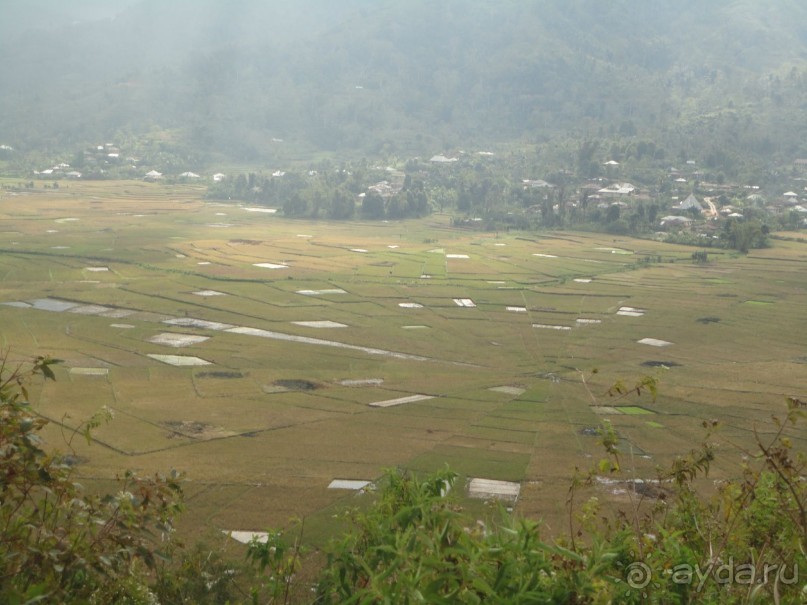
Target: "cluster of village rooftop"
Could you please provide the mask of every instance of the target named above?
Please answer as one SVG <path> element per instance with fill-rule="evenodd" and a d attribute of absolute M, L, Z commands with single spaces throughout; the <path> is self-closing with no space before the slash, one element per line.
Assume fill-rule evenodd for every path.
<path fill-rule="evenodd" d="M 737 199 L 737 187 L 730 185 L 710 185 L 713 196 L 704 195 L 702 202 L 692 192 L 681 201 L 674 194 L 671 198 L 674 204 L 669 208 L 675 213 L 661 217 L 660 228 L 667 229 L 686 227 L 698 217 L 706 219 L 730 218 L 743 219 L 742 209 L 727 205 L 720 207 L 715 202 L 722 194 L 729 193 Z M 651 201 L 651 197 L 631 183 L 603 178 L 599 178 L 581 185 L 580 192 L 587 201 L 604 209 L 615 205 L 624 208 L 630 207 L 628 201 L 642 200 Z M 788 191 L 775 199 L 765 199 L 758 192 L 759 186 L 747 185 L 743 187 L 752 191 L 745 198 L 746 202 L 774 214 L 795 212 L 803 216 L 801 224 L 807 227 L 807 201 L 800 200 L 800 194 L 794 191 Z M 121 151 L 114 143 L 107 143 L 85 152 L 85 159 L 95 164 L 127 164 L 135 171 L 140 160 L 134 157 L 121 158 Z M 675 168 L 669 168 L 669 176 L 676 187 L 685 192 L 690 182 L 704 176 L 696 170 L 696 161 L 688 160 L 689 175 Z M 59 163 L 49 168 L 34 172 L 38 177 L 80 179 L 83 173 L 71 169 L 68 163 Z M 403 185 L 403 173 L 399 173 L 392 183 L 386 181 L 368 186 L 368 191 L 378 193 L 385 197 L 396 193 Z M 451 155 L 436 154 L 428 160 L 433 165 L 450 165 L 459 161 L 464 152 Z M 521 184 L 526 188 L 555 188 L 553 184 L 540 179 L 524 179 Z M 617 177 L 620 170 L 620 162 L 609 160 L 602 164 L 610 177 Z M 147 181 L 158 181 L 165 176 L 157 170 L 150 170 L 141 177 Z M 201 179 L 200 175 L 191 171 L 185 171 L 174 177 L 189 180 Z M 794 163 L 794 169 L 807 169 L 807 159 L 796 159 Z M 216 173 L 211 176 L 212 181 L 219 182 L 227 177 L 224 173 Z M 13 152 L 12 146 L 0 145 L 0 151 Z M 478 156 L 494 156 L 493 152 L 479 151 Z M 271 176 L 281 177 L 286 173 L 278 169 Z"/>
<path fill-rule="evenodd" d="M 84 152 L 84 161 L 96 165 L 111 166 L 125 164 L 132 170 L 136 170 L 139 159 L 131 156 L 122 158 L 120 149 L 113 143 L 106 143 L 95 148 Z M 34 170 L 34 174 L 41 177 L 52 178 L 80 179 L 84 175 L 79 171 L 71 168 L 70 164 L 62 162 L 42 170 Z M 164 174 L 156 170 L 151 170 L 142 176 L 145 181 L 156 181 L 163 178 Z M 178 178 L 189 179 L 200 179 L 200 175 L 191 171 L 186 171 L 179 174 Z M 216 173 L 211 177 L 214 182 L 218 182 L 227 177 L 222 173 Z M 13 147 L 6 145 L 0 145 L 0 151 L 13 151 Z"/>

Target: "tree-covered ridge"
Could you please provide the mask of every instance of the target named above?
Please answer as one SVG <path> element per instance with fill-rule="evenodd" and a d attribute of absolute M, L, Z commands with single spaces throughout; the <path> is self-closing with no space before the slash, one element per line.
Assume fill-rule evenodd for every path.
<path fill-rule="evenodd" d="M 652 238 L 710 248 L 730 248 L 742 251 L 769 246 L 769 233 L 779 230 L 798 230 L 807 226 L 806 211 L 796 195 L 782 196 L 771 192 L 791 181 L 798 190 L 799 171 L 763 181 L 765 197 L 760 187 L 727 182 L 724 173 L 717 168 L 703 168 L 693 161 L 683 162 L 684 169 L 662 169 L 667 153 L 648 141 L 607 148 L 597 140 L 584 142 L 568 160 L 577 170 L 542 171 L 539 158 L 531 154 L 461 153 L 451 158 L 439 155 L 428 160 L 413 158 L 402 164 L 400 169 L 372 165 L 365 161 L 335 163 L 322 161 L 304 170 L 261 172 L 224 176 L 210 184 L 206 194 L 209 199 L 244 201 L 274 208 L 287 217 L 342 220 L 357 219 L 400 219 L 423 216 L 433 212 L 451 213 L 453 227 L 482 231 L 548 229 L 573 229 Z M 623 163 L 612 160 L 602 163 L 602 157 L 619 157 Z M 533 177 L 545 174 L 549 180 Z"/>
<path fill-rule="evenodd" d="M 7 143 L 19 149 L 56 148 L 171 131 L 173 144 L 213 158 L 259 161 L 326 150 L 374 155 L 434 152 L 452 147 L 555 143 L 562 138 L 642 136 L 671 151 L 714 156 L 732 170 L 744 162 L 807 155 L 803 147 L 805 73 L 807 8 L 797 2 L 762 3 L 751 1 L 633 3 L 585 0 L 530 2 L 371 2 L 328 3 L 311 1 L 294 5 L 246 1 L 234 6 L 211 2 L 139 2 L 110 21 L 84 22 L 51 31 L 26 30 L 1 40 L 0 52 L 11 59 L 0 64 L 0 130 Z"/>

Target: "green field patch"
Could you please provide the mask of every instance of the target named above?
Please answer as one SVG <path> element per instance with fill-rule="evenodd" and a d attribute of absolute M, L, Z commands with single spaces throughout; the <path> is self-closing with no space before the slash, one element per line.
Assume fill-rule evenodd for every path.
<path fill-rule="evenodd" d="M 652 428 L 664 428 L 664 425 L 661 424 L 657 422 L 652 421 L 648 421 L 644 424 Z"/>
<path fill-rule="evenodd" d="M 416 404 L 420 407 L 426 406 L 446 410 L 460 410 L 479 413 L 486 413 L 497 407 L 496 403 L 485 400 L 468 399 L 450 396 L 441 396 L 428 401 L 420 402 Z"/>
<path fill-rule="evenodd" d="M 313 539 L 318 532 L 309 529 L 310 516 L 321 510 L 329 510 L 332 517 L 338 511 L 328 506 L 340 501 L 341 494 L 311 485 L 304 486 L 280 482 L 262 481 L 258 487 L 253 484 L 209 484 L 186 495 L 187 510 L 180 522 L 200 527 L 213 525 L 217 531 L 233 529 L 251 529 L 288 526 L 292 520 L 306 516 L 305 538 L 307 542 Z M 266 507 L 264 503 L 272 501 L 274 506 Z M 185 490 L 191 490 L 195 485 L 191 483 Z M 338 525 L 338 520 L 331 519 L 331 524 Z"/>
<path fill-rule="evenodd" d="M 286 387 L 274 384 L 270 385 L 262 385 L 262 391 L 266 394 L 270 394 L 270 395 L 274 394 L 287 393 L 293 390 Z"/>
<path fill-rule="evenodd" d="M 385 326 L 390 319 L 399 317 L 405 312 L 399 309 L 386 308 L 373 301 L 346 302 L 330 303 L 318 309 L 310 308 L 300 313 L 297 319 L 303 318 L 311 320 L 322 320 L 326 318 L 337 321 L 346 322 L 356 328 Z M 377 339 L 385 334 L 387 330 L 382 330 L 374 336 Z"/>
<path fill-rule="evenodd" d="M 397 415 L 362 414 L 355 416 L 353 421 L 356 426 L 368 431 L 411 431 L 421 443 L 419 449 L 430 449 L 434 444 L 443 442 L 448 438 L 454 435 L 459 428 L 465 432 L 467 423 L 464 419 L 449 416 L 439 417 L 432 415 L 423 415 L 416 412 Z"/>
<path fill-rule="evenodd" d="M 211 398 L 229 398 L 236 401 L 248 398 L 255 398 L 261 395 L 259 387 L 251 378 L 242 376 L 240 372 L 216 371 L 209 372 L 198 372 L 193 375 L 193 385 L 195 393 L 202 399 Z M 229 408 L 230 402 L 227 402 Z"/>
<path fill-rule="evenodd" d="M 221 428 L 202 422 L 190 420 L 167 420 L 160 424 L 167 429 L 166 438 L 170 439 L 183 438 L 194 440 L 203 440 L 226 437 L 234 435 L 233 431 L 228 431 Z"/>
<path fill-rule="evenodd" d="M 681 367 L 683 364 L 673 361 L 648 360 L 641 363 L 641 365 L 645 367 L 662 368 L 666 368 Z"/>
<path fill-rule="evenodd" d="M 436 407 L 430 402 L 424 402 L 420 404 L 416 403 L 384 409 L 381 413 L 396 416 L 418 417 L 427 418 L 446 419 L 453 422 L 455 427 L 463 424 L 472 422 L 480 416 L 480 411 L 473 409 L 451 408 Z"/>
<path fill-rule="evenodd" d="M 262 395 L 252 396 L 244 395 L 232 397 L 222 396 L 216 399 L 208 399 L 198 396 L 186 399 L 183 403 L 170 410 L 154 406 L 150 401 L 142 401 L 134 406 L 119 410 L 156 426 L 166 421 L 188 421 L 201 422 L 218 427 L 234 435 L 246 433 L 256 434 L 269 433 L 312 422 L 320 422 L 354 412 L 355 407 L 342 402 L 300 393 L 290 393 L 280 398 L 272 398 Z M 173 447 L 170 443 L 162 447 Z"/>
<path fill-rule="evenodd" d="M 546 419 L 547 415 L 545 410 L 537 407 L 529 410 L 513 409 L 506 407 L 502 408 L 497 408 L 495 415 L 510 419 L 513 423 L 518 423 L 514 426 L 521 427 L 534 427 L 539 423 Z"/>
<path fill-rule="evenodd" d="M 313 418 L 323 418 L 337 415 L 352 415 L 367 412 L 367 405 L 354 400 L 332 395 L 330 391 L 303 392 L 290 391 L 284 394 L 270 394 L 262 400 L 260 407 L 263 413 L 269 413 L 273 421 L 273 426 L 278 426 L 274 420 L 281 418 L 289 424 L 296 424 L 309 421 Z M 252 405 L 247 408 L 252 410 Z"/>
<path fill-rule="evenodd" d="M 615 409 L 620 413 L 630 415 L 654 415 L 655 412 L 639 406 L 615 406 Z"/>
<path fill-rule="evenodd" d="M 590 408 L 595 414 L 602 415 L 615 415 L 625 413 L 616 407 L 597 405 Z"/>
<path fill-rule="evenodd" d="M 243 373 L 236 371 L 207 371 L 203 372 L 198 372 L 194 375 L 197 378 L 214 379 L 225 379 L 230 380 L 235 379 L 239 379 L 244 377 Z"/>
<path fill-rule="evenodd" d="M 365 406 L 373 402 L 389 400 L 404 396 L 400 391 L 394 391 L 385 389 L 378 386 L 367 386 L 359 388 L 348 386 L 344 386 L 330 385 L 327 390 L 327 397 L 358 406 L 357 407 L 361 406 L 361 411 L 367 411 Z M 324 392 L 319 390 L 318 395 Z"/>
<path fill-rule="evenodd" d="M 514 481 L 522 480 L 530 458 L 529 454 L 507 452 L 448 445 L 439 445 L 431 451 L 415 457 L 406 464 L 407 468 L 418 471 L 431 472 L 442 469 L 447 465 L 453 470 L 461 475 L 476 477 L 483 477 Z"/>
<path fill-rule="evenodd" d="M 781 404 L 781 392 L 803 392 L 804 346 L 799 318 L 805 304 L 803 248 L 775 242 L 777 257 L 716 255 L 708 267 L 693 267 L 687 247 L 587 233 L 524 234 L 522 239 L 452 229 L 447 215 L 433 215 L 424 220 L 386 223 L 292 221 L 198 201 L 198 193 L 161 185 L 71 182 L 69 195 L 35 192 L 23 199 L 5 199 L 1 210 L 4 227 L 0 272 L 4 303 L 54 299 L 77 305 L 59 312 L 0 305 L 0 342 L 19 358 L 47 353 L 66 361 L 55 369 L 57 381 L 31 386 L 36 409 L 73 429 L 106 404 L 115 411 L 115 421 L 96 430 L 98 439 L 121 452 L 152 452 L 135 460 L 108 448 L 81 448 L 84 475 L 109 476 L 130 465 L 151 473 L 173 466 L 211 487 L 195 491 L 188 515 L 198 527 L 227 521 L 220 529 L 262 529 L 268 522 L 284 526 L 293 515 L 308 516 L 330 529 L 337 505 L 358 501 L 326 489 L 332 478 L 378 478 L 382 468 L 417 462 L 423 471 L 441 469 L 447 462 L 469 476 L 518 480 L 527 467 L 533 479 L 565 475 L 597 446 L 578 429 L 595 426 L 600 411 L 630 430 L 630 439 L 659 462 L 689 449 L 704 409 L 717 410 L 732 440 L 753 444 L 752 428 Z M 592 406 L 577 369 L 601 371 L 587 386 L 598 401 L 614 404 L 602 395 L 617 379 L 628 383 L 661 366 L 658 400 L 652 407 L 665 412 L 663 425 L 627 417 L 654 413 L 643 406 Z M 146 340 L 170 330 L 213 338 L 193 349 L 171 350 Z M 176 368 L 148 358 L 145 354 L 188 351 L 216 364 Z M 648 336 L 671 337 L 673 357 L 653 357 L 635 342 Z M 249 328 L 230 333 L 202 324 L 159 325 L 165 319 L 190 319 Z M 371 408 L 367 404 L 419 394 L 435 397 L 387 408 Z M 328 332 L 288 323 L 325 320 L 351 326 Z M 766 305 L 763 341 L 750 309 Z M 621 306 L 648 310 L 642 318 L 616 317 Z M 544 513 L 537 500 L 521 500 L 525 515 Z M 306 380 L 323 388 L 297 389 L 282 380 Z M 666 262 L 636 266 L 638 257 L 661 255 Z M 568 331 L 531 329 L 530 323 L 574 327 Z M 407 359 L 372 353 L 370 348 L 419 356 Z M 252 266 L 267 261 L 290 266 L 274 271 Z M 80 368 L 108 369 L 107 377 L 82 374 Z M 452 299 L 473 299 L 476 308 L 458 308 Z M 340 381 L 384 380 L 355 387 Z M 294 336 L 334 340 L 326 346 Z M 82 220 L 58 225 L 51 221 L 66 216 Z M 205 226 L 217 222 L 233 223 L 229 230 Z M 612 253 L 613 249 L 637 250 L 633 257 Z M 407 301 L 424 305 L 416 310 L 397 306 Z M 578 329 L 580 318 L 602 320 Z M 507 312 L 507 306 L 527 308 L 526 313 Z M 445 259 L 445 251 L 471 258 Z"/>
<path fill-rule="evenodd" d="M 99 445 L 106 446 L 118 452 L 131 455 L 140 454 L 163 449 L 167 446 L 177 445 L 186 439 L 181 438 L 172 443 L 167 438 L 169 431 L 164 427 L 156 423 L 145 420 L 113 408 L 115 415 L 114 420 L 107 424 L 103 424 L 93 431 L 93 440 Z M 90 447 L 84 455 L 88 456 L 92 462 L 97 462 L 97 457 L 101 457 L 105 454 Z"/>
<path fill-rule="evenodd" d="M 481 425 L 473 425 L 464 431 L 462 434 L 482 440 L 487 440 L 491 442 L 504 443 L 508 443 L 532 446 L 535 441 L 535 432 L 529 431 L 512 430 Z"/>
<path fill-rule="evenodd" d="M 522 417 L 505 415 L 500 415 L 497 413 L 491 413 L 481 418 L 473 424 L 475 426 L 497 428 L 508 430 L 534 433 L 536 429 L 535 423 L 529 421 Z"/>

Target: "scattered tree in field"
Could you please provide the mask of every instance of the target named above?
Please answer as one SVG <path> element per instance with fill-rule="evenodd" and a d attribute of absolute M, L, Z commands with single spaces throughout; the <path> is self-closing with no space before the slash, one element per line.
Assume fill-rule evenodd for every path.
<path fill-rule="evenodd" d="M 767 227 L 756 220 L 748 221 L 738 221 L 734 220 L 726 223 L 723 234 L 723 236 L 729 247 L 734 249 L 742 253 L 747 253 L 750 249 L 766 247 L 768 243 L 768 235 L 769 231 Z"/>
<path fill-rule="evenodd" d="M 706 264 L 708 261 L 708 252 L 705 250 L 699 250 L 692 253 L 691 257 L 693 261 L 698 264 Z"/>

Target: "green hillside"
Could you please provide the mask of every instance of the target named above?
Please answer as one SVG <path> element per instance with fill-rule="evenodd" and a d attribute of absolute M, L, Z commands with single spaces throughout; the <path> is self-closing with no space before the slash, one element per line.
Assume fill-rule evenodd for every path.
<path fill-rule="evenodd" d="M 113 18 L 37 22 L 15 2 L 0 10 L 6 24 L 19 17 L 20 27 L 2 38 L 0 74 L 0 139 L 20 150 L 63 150 L 107 140 L 137 140 L 159 132 L 166 145 L 198 155 L 202 160 L 228 158 L 237 162 L 306 157 L 321 151 L 359 155 L 424 154 L 466 146 L 557 143 L 564 140 L 639 138 L 651 141 L 670 156 L 697 154 L 730 173 L 740 164 L 805 155 L 802 98 L 807 82 L 807 7 L 795 1 L 766 5 L 748 0 L 693 2 L 502 1 L 497 3 L 450 0 L 440 3 L 375 1 L 279 3 L 244 0 L 236 3 L 186 2 L 159 3 L 146 0 L 129 5 Z"/>

